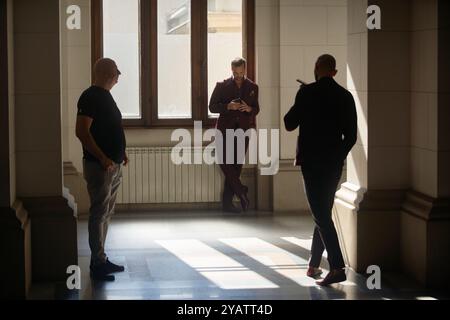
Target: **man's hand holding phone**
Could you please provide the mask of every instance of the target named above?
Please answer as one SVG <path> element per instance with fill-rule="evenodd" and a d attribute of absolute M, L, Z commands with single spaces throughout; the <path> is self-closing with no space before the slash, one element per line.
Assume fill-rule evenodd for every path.
<path fill-rule="evenodd" d="M 246 103 L 246 102 L 242 100 L 241 107 L 239 110 L 242 112 L 246 112 L 248 113 L 252 112 L 253 108 Z"/>
<path fill-rule="evenodd" d="M 241 106 L 241 101 L 240 99 L 236 99 L 232 101 L 228 104 L 227 109 L 229 110 L 236 111 L 240 109 L 242 105 Z"/>

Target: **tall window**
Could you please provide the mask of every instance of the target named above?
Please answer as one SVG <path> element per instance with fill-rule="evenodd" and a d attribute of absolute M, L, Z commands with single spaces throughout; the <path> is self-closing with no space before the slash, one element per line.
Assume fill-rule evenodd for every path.
<path fill-rule="evenodd" d="M 248 60 L 248 77 L 254 78 L 254 0 L 92 0 L 92 19 L 93 63 L 102 56 L 114 59 L 123 75 L 112 92 L 123 115 L 125 125 L 145 127 L 156 126 L 179 127 L 190 127 L 194 120 L 201 120 L 210 124 L 215 116 L 208 111 L 208 103 L 216 83 L 231 76 L 230 62 L 236 57 L 243 56 Z"/>
<path fill-rule="evenodd" d="M 192 117 L 191 84 L 191 31 L 190 16 L 191 0 L 158 0 L 158 98 L 158 119 L 188 119 Z"/>
<path fill-rule="evenodd" d="M 242 25 L 243 19 L 242 13 L 243 5 L 242 0 L 214 0 L 208 2 L 208 101 L 211 96 L 217 81 L 220 81 L 230 76 L 230 62 L 235 58 L 243 55 L 243 39 L 242 35 L 243 31 Z M 215 115 L 209 113 L 210 117 Z"/>
<path fill-rule="evenodd" d="M 123 116 L 129 119 L 137 119 L 141 118 L 140 98 L 140 28 L 139 5 L 139 0 L 103 0 L 103 52 L 105 57 L 108 57 L 116 61 L 122 74 L 120 78 L 120 82 L 113 88 L 112 93 L 121 109 Z"/>

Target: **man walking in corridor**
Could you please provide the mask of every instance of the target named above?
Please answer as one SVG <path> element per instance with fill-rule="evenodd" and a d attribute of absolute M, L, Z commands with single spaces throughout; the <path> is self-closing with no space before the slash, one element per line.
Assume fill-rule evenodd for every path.
<path fill-rule="evenodd" d="M 346 280 L 345 265 L 332 217 L 332 211 L 336 189 L 341 178 L 344 161 L 357 139 L 357 118 L 355 104 L 352 94 L 336 83 L 333 77 L 337 74 L 335 57 L 326 54 L 319 57 L 315 66 L 315 74 L 316 82 L 309 85 L 302 85 L 296 96 L 295 103 L 284 118 L 285 126 L 288 131 L 292 131 L 299 127 L 296 164 L 301 166 L 306 194 L 316 227 L 314 231 L 309 266 L 307 276 L 316 277 L 321 274 L 320 265 L 322 254 L 326 248 L 330 267 L 330 271 L 323 281 L 318 282 L 319 285 L 326 286 Z"/>
<path fill-rule="evenodd" d="M 116 279 L 111 273 L 124 272 L 124 267 L 111 263 L 105 253 L 105 244 L 109 223 L 114 211 L 116 198 L 122 175 L 122 164 L 127 165 L 128 161 L 125 150 L 126 146 L 125 134 L 122 125 L 122 115 L 109 91 L 117 84 L 120 73 L 114 61 L 110 59 L 99 59 L 94 66 L 94 84 L 81 95 L 78 102 L 78 113 L 76 127 L 76 134 L 83 146 L 83 160 L 84 176 L 86 181 L 91 204 L 88 227 L 89 235 L 89 243 L 91 251 L 91 260 L 90 267 L 91 275 L 94 279 L 104 281 L 112 281 Z"/>

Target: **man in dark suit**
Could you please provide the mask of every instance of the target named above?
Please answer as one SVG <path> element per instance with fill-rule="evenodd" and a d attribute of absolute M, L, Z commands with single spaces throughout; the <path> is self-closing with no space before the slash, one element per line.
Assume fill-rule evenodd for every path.
<path fill-rule="evenodd" d="M 260 110 L 258 100 L 258 86 L 246 77 L 246 61 L 242 58 L 236 58 L 231 64 L 233 75 L 232 77 L 221 82 L 217 83 L 210 100 L 209 109 L 212 113 L 221 113 L 216 124 L 216 129 L 221 132 L 223 139 L 223 147 L 218 146 L 218 151 L 224 163 L 220 165 L 225 177 L 224 190 L 222 200 L 222 204 L 224 212 L 239 213 L 241 210 L 233 205 L 232 202 L 234 195 L 238 195 L 243 210 L 245 211 L 249 208 L 248 188 L 241 183 L 240 178 L 242 167 L 243 159 L 239 159 L 238 154 L 236 138 L 228 143 L 234 148 L 234 163 L 228 163 L 226 150 L 227 142 L 226 131 L 229 129 L 234 130 L 241 129 L 245 131 L 252 128 L 256 128 L 256 116 Z M 248 149 L 248 138 L 245 138 L 245 153 Z"/>
<path fill-rule="evenodd" d="M 327 54 L 319 57 L 315 66 L 315 74 L 316 82 L 308 85 L 302 85 L 297 94 L 294 105 L 284 118 L 286 130 L 292 131 L 299 127 L 296 164 L 301 166 L 306 194 L 316 226 L 314 231 L 310 262 L 307 275 L 311 277 L 318 277 L 323 272 L 319 268 L 323 251 L 326 249 L 330 266 L 330 273 L 318 284 L 324 286 L 346 280 L 345 265 L 340 247 L 336 230 L 332 218 L 332 211 L 336 189 L 340 180 L 345 159 L 357 140 L 357 117 L 354 99 L 351 93 L 336 83 L 333 77 L 337 74 L 335 58 Z"/>

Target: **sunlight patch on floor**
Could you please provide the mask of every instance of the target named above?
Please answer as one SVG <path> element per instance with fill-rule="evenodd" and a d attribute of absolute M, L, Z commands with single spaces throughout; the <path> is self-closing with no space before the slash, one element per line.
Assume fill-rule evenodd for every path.
<path fill-rule="evenodd" d="M 245 267 L 235 260 L 209 246 L 198 240 L 192 239 L 187 240 L 156 240 L 158 244 L 175 255 L 184 262 L 208 279 L 223 289 L 257 289 L 278 288 L 278 286 L 255 272 Z"/>

